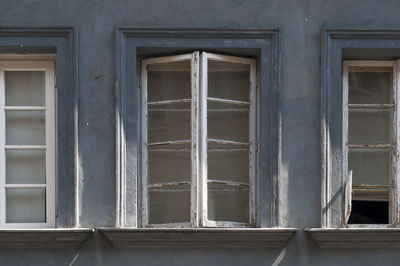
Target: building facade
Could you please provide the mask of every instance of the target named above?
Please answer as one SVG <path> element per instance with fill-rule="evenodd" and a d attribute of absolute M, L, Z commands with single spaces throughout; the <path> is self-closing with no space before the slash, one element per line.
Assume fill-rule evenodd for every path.
<path fill-rule="evenodd" d="M 400 140 L 398 114 L 400 74 L 400 21 L 396 13 L 400 5 L 397 1 L 240 1 L 236 0 L 204 1 L 16 1 L 0 0 L 3 7 L 0 11 L 0 166 L 0 265 L 398 265 L 400 242 L 398 144 Z"/>

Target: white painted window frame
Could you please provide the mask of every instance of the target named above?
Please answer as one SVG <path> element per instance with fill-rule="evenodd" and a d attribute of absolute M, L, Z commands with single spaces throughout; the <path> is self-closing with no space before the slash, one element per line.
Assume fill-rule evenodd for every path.
<path fill-rule="evenodd" d="M 254 59 L 231 56 L 220 55 L 211 53 L 197 51 L 192 53 L 174 56 L 169 56 L 146 59 L 141 61 L 141 77 L 140 84 L 142 105 L 141 114 L 141 128 L 142 126 L 141 151 L 142 155 L 141 162 L 142 184 L 141 211 L 142 215 L 141 220 L 143 227 L 158 228 L 214 227 L 255 227 L 256 193 L 256 167 L 257 137 L 256 90 L 257 86 L 256 69 L 256 60 Z M 191 89 L 192 93 L 191 104 L 191 116 L 192 130 L 190 143 L 192 148 L 191 157 L 192 164 L 191 173 L 191 201 L 190 222 L 182 223 L 149 224 L 148 219 L 148 204 L 147 181 L 148 177 L 147 138 L 147 123 L 148 112 L 147 107 L 149 103 L 147 101 L 147 66 L 156 63 L 169 63 L 182 61 L 185 60 L 191 60 Z M 228 103 L 249 105 L 249 143 L 242 143 L 249 146 L 249 223 L 243 223 L 223 221 L 212 221 L 207 219 L 207 152 L 207 99 L 219 101 L 220 100 Z M 238 101 L 221 99 L 207 98 L 208 74 L 208 59 L 218 61 L 236 63 L 247 65 L 250 67 L 250 74 L 249 91 L 250 95 L 248 103 Z M 223 182 L 230 185 L 233 182 Z"/>
<path fill-rule="evenodd" d="M 399 181 L 399 171 L 400 167 L 399 160 L 399 153 L 398 144 L 400 140 L 399 128 L 400 124 L 398 115 L 400 110 L 399 107 L 399 91 L 398 87 L 400 84 L 400 70 L 399 68 L 400 60 L 345 60 L 343 63 L 343 123 L 342 131 L 343 141 L 343 158 L 342 162 L 343 166 L 344 195 L 342 207 L 343 211 L 342 216 L 342 227 L 357 228 L 363 227 L 376 228 L 383 228 L 398 227 L 399 223 L 399 213 L 398 215 L 399 198 L 398 193 L 400 192 Z M 386 145 L 367 145 L 373 148 L 379 146 L 391 148 L 393 152 L 392 157 L 392 177 L 393 185 L 359 185 L 357 189 L 362 190 L 371 191 L 376 190 L 389 192 L 389 224 L 348 224 L 347 222 L 351 212 L 351 205 L 353 188 L 352 183 L 352 173 L 348 171 L 348 115 L 349 111 L 348 96 L 348 77 L 350 67 L 358 67 L 393 67 L 393 83 L 392 87 L 393 99 L 393 103 L 389 104 L 352 104 L 356 108 L 394 108 L 393 115 L 392 131 L 394 143 Z"/>
<path fill-rule="evenodd" d="M 51 55 L 5 55 L 0 57 L 0 122 L 2 126 L 0 128 L 0 162 L 3 166 L 0 171 L 0 228 L 13 228 L 17 229 L 30 228 L 50 228 L 55 227 L 56 223 L 56 127 L 56 104 L 55 100 L 56 92 L 55 63 L 55 56 Z M 32 188 L 40 187 L 46 189 L 46 222 L 42 223 L 6 223 L 6 198 L 5 187 Z M 4 71 L 45 71 L 45 88 L 46 106 L 15 106 L 9 107 L 5 106 L 5 80 Z M 6 185 L 5 153 L 6 149 L 37 149 L 46 151 L 46 184 L 24 184 Z M 5 145 L 5 110 L 24 110 L 28 111 L 41 110 L 45 110 L 45 123 L 46 145 Z"/>

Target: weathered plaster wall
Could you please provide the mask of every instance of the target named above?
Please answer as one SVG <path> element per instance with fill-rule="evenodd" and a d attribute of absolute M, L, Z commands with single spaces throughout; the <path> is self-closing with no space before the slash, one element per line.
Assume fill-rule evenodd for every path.
<path fill-rule="evenodd" d="M 340 28 L 355 27 L 369 29 L 400 29 L 399 9 L 400 2 L 395 0 L 293 0 L 289 1 L 269 0 L 191 0 L 134 0 L 130 1 L 114 0 L 68 0 L 0 0 L 0 26 L 42 27 L 55 26 L 78 26 L 79 33 L 79 163 L 81 186 L 80 223 L 81 227 L 112 226 L 115 221 L 115 145 L 114 30 L 117 25 L 152 27 L 256 29 L 281 29 L 282 67 L 280 93 L 280 104 L 283 112 L 282 123 L 282 159 L 280 183 L 281 199 L 280 205 L 282 227 L 319 227 L 320 222 L 320 29 L 325 25 Z M 400 253 L 398 249 L 319 249 L 309 237 L 300 230 L 283 250 L 259 248 L 249 249 L 199 249 L 171 248 L 133 249 L 129 250 L 115 249 L 99 234 L 92 236 L 80 250 L 0 250 L 0 265 L 107 265 L 268 265 L 279 262 L 283 265 L 399 265 Z"/>

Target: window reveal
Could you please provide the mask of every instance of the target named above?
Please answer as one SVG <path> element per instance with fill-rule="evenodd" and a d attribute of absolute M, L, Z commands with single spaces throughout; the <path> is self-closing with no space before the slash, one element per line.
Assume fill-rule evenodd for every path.
<path fill-rule="evenodd" d="M 143 225 L 153 227 L 249 226 L 254 224 L 255 192 L 254 186 L 255 174 L 255 87 L 255 60 L 251 59 L 219 55 L 202 52 L 195 52 L 191 54 L 147 59 L 142 61 L 142 129 Z"/>

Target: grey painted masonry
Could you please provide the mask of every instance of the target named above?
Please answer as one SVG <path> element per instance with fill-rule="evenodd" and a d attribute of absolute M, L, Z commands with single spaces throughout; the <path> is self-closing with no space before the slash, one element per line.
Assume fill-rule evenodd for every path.
<path fill-rule="evenodd" d="M 80 248 L 60 248 L 24 249 L 1 247 L 0 252 L 0 265 L 279 265 L 399 265 L 400 255 L 399 248 L 320 248 L 304 228 L 321 228 L 322 199 L 328 194 L 321 187 L 324 175 L 320 168 L 326 161 L 321 153 L 325 144 L 321 135 L 321 109 L 324 110 L 324 69 L 325 48 L 321 46 L 321 40 L 328 33 L 324 29 L 365 31 L 372 30 L 382 37 L 376 44 L 363 42 L 355 49 L 331 50 L 339 56 L 355 58 L 391 58 L 399 56 L 398 37 L 388 37 L 384 30 L 396 33 L 400 29 L 399 2 L 395 0 L 377 1 L 337 1 L 305 0 L 295 1 L 221 0 L 217 1 L 201 0 L 186 1 L 180 0 L 141 0 L 123 1 L 119 0 L 55 1 L 0 0 L 0 42 L 1 52 L 52 52 L 57 51 L 59 97 L 58 102 L 58 140 L 62 147 L 58 152 L 59 169 L 58 174 L 58 219 L 60 227 L 96 228 L 113 227 L 119 223 L 118 202 L 119 163 L 116 155 L 119 150 L 117 139 L 119 100 L 119 37 L 122 29 L 130 30 L 141 28 L 150 30 L 171 29 L 176 33 L 198 29 L 209 31 L 224 30 L 247 32 L 254 30 L 279 33 L 279 45 L 276 96 L 264 101 L 272 101 L 275 121 L 270 123 L 275 126 L 271 146 L 277 146 L 272 159 L 266 154 L 261 157 L 267 168 L 275 166 L 277 198 L 265 199 L 275 206 L 277 214 L 271 223 L 282 228 L 300 228 L 283 248 L 255 247 L 181 247 L 117 248 L 100 232 L 92 233 Z M 142 55 L 157 54 L 153 46 L 150 50 L 142 48 L 135 51 Z M 333 74 L 338 76 L 337 61 L 333 61 Z M 341 115 L 340 110 L 332 109 L 332 115 Z M 229 46 L 218 45 L 220 49 L 228 51 Z M 51 31 L 43 35 L 39 29 Z M 243 50 L 243 55 L 255 52 Z M 185 35 L 186 42 L 193 39 Z M 133 165 L 125 165 L 131 171 Z M 46 47 L 37 50 L 34 46 Z M 5 235 L 0 232 L 0 240 Z"/>

